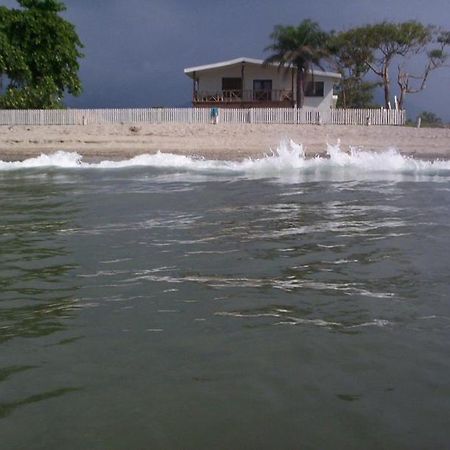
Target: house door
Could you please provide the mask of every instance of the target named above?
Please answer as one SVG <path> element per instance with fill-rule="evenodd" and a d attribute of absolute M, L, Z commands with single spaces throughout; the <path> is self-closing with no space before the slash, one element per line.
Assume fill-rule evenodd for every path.
<path fill-rule="evenodd" d="M 238 78 L 224 77 L 222 80 L 222 89 L 224 98 L 231 100 L 236 99 L 240 99 L 242 95 L 242 79 Z"/>
<path fill-rule="evenodd" d="M 253 80 L 253 99 L 257 101 L 272 101 L 272 80 Z"/>

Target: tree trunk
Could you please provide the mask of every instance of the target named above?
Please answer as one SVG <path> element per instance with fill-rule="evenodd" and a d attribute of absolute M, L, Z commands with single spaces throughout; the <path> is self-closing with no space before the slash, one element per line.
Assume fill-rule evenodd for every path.
<path fill-rule="evenodd" d="M 386 65 L 383 70 L 383 77 L 384 91 L 385 105 L 386 109 L 389 109 L 390 95 L 390 82 L 388 70 L 388 66 Z"/>
<path fill-rule="evenodd" d="M 304 103 L 304 88 L 305 74 L 303 69 L 299 67 L 298 69 L 297 67 L 297 87 L 296 98 L 297 106 L 298 108 L 302 108 Z"/>
<path fill-rule="evenodd" d="M 402 110 L 403 108 L 404 101 L 406 90 L 403 86 L 400 85 L 400 94 L 398 102 L 398 106 L 399 110 Z"/>

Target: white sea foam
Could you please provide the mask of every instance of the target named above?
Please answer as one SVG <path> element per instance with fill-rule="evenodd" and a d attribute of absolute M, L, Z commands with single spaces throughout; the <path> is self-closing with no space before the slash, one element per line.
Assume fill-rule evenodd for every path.
<path fill-rule="evenodd" d="M 321 175 L 357 173 L 364 174 L 389 173 L 399 173 L 425 175 L 450 175 L 450 161 L 439 160 L 427 161 L 401 155 L 396 149 L 388 149 L 382 153 L 351 148 L 348 152 L 341 149 L 339 144 L 327 146 L 325 157 L 319 156 L 312 158 L 306 158 L 303 146 L 291 141 L 286 141 L 281 143 L 276 150 L 259 159 L 253 159 L 249 158 L 242 161 L 229 161 L 211 160 L 167 153 L 143 154 L 126 160 L 116 161 L 86 162 L 80 154 L 60 151 L 50 154 L 43 154 L 37 157 L 21 161 L 8 162 L 0 161 L 0 171 L 23 169 L 52 167 L 68 169 L 116 169 L 140 166 L 173 169 L 198 172 L 240 174 L 257 177 L 295 176 L 301 174 Z"/>

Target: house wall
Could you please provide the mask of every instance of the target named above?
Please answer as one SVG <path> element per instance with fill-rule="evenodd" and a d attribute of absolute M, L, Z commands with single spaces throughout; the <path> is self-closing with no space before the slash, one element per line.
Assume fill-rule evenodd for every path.
<path fill-rule="evenodd" d="M 305 107 L 330 108 L 332 104 L 333 90 L 334 85 L 338 80 L 333 79 L 326 77 L 318 75 L 314 75 L 313 79 L 316 82 L 320 81 L 324 82 L 324 97 L 305 97 L 304 104 Z"/>
<path fill-rule="evenodd" d="M 290 70 L 280 69 L 276 67 L 264 67 L 257 65 L 247 63 L 245 66 L 243 90 L 253 90 L 253 80 L 272 80 L 272 90 L 292 90 L 292 75 Z M 201 91 L 213 93 L 221 91 L 222 87 L 222 77 L 232 77 L 241 78 L 241 64 L 203 71 L 196 74 L 199 81 L 197 90 Z M 338 80 L 318 75 L 314 75 L 314 81 L 324 81 L 324 97 L 305 97 L 304 107 L 315 107 L 330 108 L 332 102 L 333 86 Z M 294 100 L 296 97 L 296 83 L 294 78 Z"/>
<path fill-rule="evenodd" d="M 253 80 L 257 79 L 272 80 L 272 90 L 292 90 L 291 73 L 284 70 L 278 71 L 277 67 L 264 67 L 248 64 L 245 65 L 243 90 L 253 90 Z M 199 80 L 199 91 L 214 92 L 222 90 L 222 78 L 227 77 L 232 77 L 241 78 L 241 64 L 238 65 L 225 67 L 196 73 Z"/>

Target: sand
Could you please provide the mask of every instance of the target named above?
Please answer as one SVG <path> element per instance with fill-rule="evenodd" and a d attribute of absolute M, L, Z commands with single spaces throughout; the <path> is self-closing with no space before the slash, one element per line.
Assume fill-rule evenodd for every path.
<path fill-rule="evenodd" d="M 165 152 L 201 156 L 211 159 L 222 159 L 237 160 L 249 157 L 260 157 L 277 148 L 282 140 L 291 139 L 299 144 L 303 144 L 307 155 L 311 156 L 326 153 L 327 143 L 335 144 L 340 140 L 340 148 L 346 151 L 353 147 L 365 150 L 381 151 L 394 148 L 404 154 L 427 159 L 450 159 L 450 128 L 420 128 L 385 126 L 295 125 L 215 124 L 141 124 L 137 125 L 121 124 L 118 125 L 52 126 L 0 126 L 0 160 L 20 160 L 46 153 L 51 153 L 60 150 L 77 152 L 87 158 L 100 159 L 125 159 L 143 153 Z"/>

